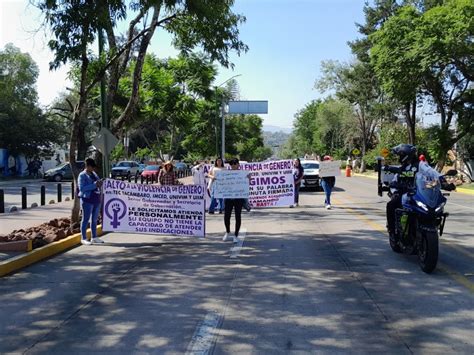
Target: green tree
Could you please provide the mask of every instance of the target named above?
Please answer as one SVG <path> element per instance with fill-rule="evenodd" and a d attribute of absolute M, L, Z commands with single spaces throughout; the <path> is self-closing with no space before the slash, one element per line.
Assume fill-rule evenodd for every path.
<path fill-rule="evenodd" d="M 23 53 L 11 44 L 7 44 L 0 54 L 0 147 L 8 149 L 13 156 L 24 154 L 27 160 L 41 154 L 45 150 L 61 140 L 61 133 L 60 124 L 57 120 L 47 117 L 39 107 L 37 100 L 36 82 L 39 72 L 37 66 L 28 53 Z"/>
<path fill-rule="evenodd" d="M 79 99 L 73 114 L 70 145 L 70 160 L 73 165 L 76 159 L 77 137 L 80 122 L 87 118 L 86 106 L 90 94 L 96 84 L 107 76 L 108 80 L 109 112 L 113 111 L 118 85 L 121 76 L 125 70 L 132 53 L 132 48 L 138 49 L 133 70 L 131 91 L 124 110 L 113 121 L 114 132 L 120 132 L 124 127 L 133 125 L 133 120 L 137 117 L 140 83 L 147 50 L 154 33 L 158 27 L 164 27 L 173 37 L 174 46 L 186 55 L 197 47 L 202 48 L 210 57 L 225 66 L 231 66 L 229 56 L 231 51 L 235 51 L 239 54 L 248 49 L 239 39 L 238 25 L 244 21 L 245 17 L 232 13 L 233 0 L 171 0 L 163 1 L 147 0 L 138 2 L 134 1 L 113 0 L 95 1 L 35 0 L 34 2 L 44 14 L 46 24 L 51 29 L 52 39 L 49 44 L 55 55 L 51 67 L 56 68 L 67 62 L 77 62 L 80 69 L 78 92 Z M 104 30 L 107 34 L 108 52 L 99 58 L 95 57 L 89 47 L 94 42 L 97 32 Z M 123 43 L 119 43 L 115 32 L 119 21 L 126 18 L 127 9 L 136 15 L 128 23 L 128 30 L 124 37 Z M 75 202 L 71 219 L 73 223 L 79 219 L 79 205 Z"/>
<path fill-rule="evenodd" d="M 336 61 L 327 61 L 322 63 L 322 77 L 316 83 L 316 88 L 323 92 L 331 90 L 335 91 L 337 97 L 346 101 L 352 105 L 355 121 L 355 127 L 352 131 L 354 134 L 354 143 L 360 147 L 362 160 L 361 167 L 361 171 L 365 171 L 365 162 L 364 157 L 366 152 L 373 146 L 375 139 L 375 131 L 380 122 L 392 116 L 392 106 L 386 104 L 386 98 L 379 85 L 377 79 L 373 76 L 371 66 L 361 62 L 357 62 L 350 64 L 342 64 Z"/>
<path fill-rule="evenodd" d="M 468 0 L 450 0 L 423 12 L 415 6 L 406 6 L 400 9 L 395 16 L 390 17 L 381 28 L 370 36 L 373 46 L 371 51 L 372 61 L 378 78 L 382 81 L 384 89 L 394 97 L 401 98 L 412 95 L 419 91 L 435 108 L 441 123 L 432 129 L 434 145 L 431 150 L 436 157 L 438 169 L 442 169 L 445 163 L 448 150 L 460 139 L 472 131 L 474 94 L 472 84 L 474 73 L 473 63 L 474 45 L 472 40 L 474 33 L 474 4 Z M 456 118 L 457 124 L 455 133 L 453 123 Z"/>

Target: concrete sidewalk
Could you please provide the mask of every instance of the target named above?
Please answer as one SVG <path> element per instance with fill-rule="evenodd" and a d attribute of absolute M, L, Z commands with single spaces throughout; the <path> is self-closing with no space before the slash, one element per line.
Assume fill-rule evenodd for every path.
<path fill-rule="evenodd" d="M 35 208 L 31 208 L 24 210 L 20 210 L 16 212 L 0 214 L 0 234 L 8 234 L 17 229 L 24 229 L 36 226 L 56 218 L 70 217 L 73 201 L 68 201 L 55 204 L 48 205 Z"/>

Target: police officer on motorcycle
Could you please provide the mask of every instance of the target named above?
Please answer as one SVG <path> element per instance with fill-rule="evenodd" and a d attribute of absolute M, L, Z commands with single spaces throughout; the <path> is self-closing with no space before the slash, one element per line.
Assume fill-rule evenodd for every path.
<path fill-rule="evenodd" d="M 406 193 L 415 188 L 415 178 L 417 173 L 421 173 L 425 176 L 435 180 L 439 180 L 443 189 L 450 191 L 455 189 L 455 184 L 448 184 L 442 175 L 432 168 L 424 161 L 420 162 L 417 156 L 417 150 L 415 146 L 408 144 L 401 144 L 391 149 L 393 154 L 399 156 L 399 162 L 401 165 L 398 169 L 390 185 L 390 187 L 392 194 L 391 199 L 386 205 L 387 226 L 389 233 L 391 239 L 396 239 L 395 229 L 396 217 L 395 213 L 396 209 L 402 207 L 402 196 Z M 384 170 L 391 170 L 387 165 Z"/>

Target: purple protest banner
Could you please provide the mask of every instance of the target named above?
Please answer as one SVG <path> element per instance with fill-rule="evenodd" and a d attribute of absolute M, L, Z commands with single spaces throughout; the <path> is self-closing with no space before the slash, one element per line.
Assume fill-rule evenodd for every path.
<path fill-rule="evenodd" d="M 205 186 L 191 185 L 146 185 L 130 183 L 126 181 L 107 179 L 104 183 L 103 231 L 116 232 L 139 233 L 205 237 L 205 204 L 204 200 Z"/>

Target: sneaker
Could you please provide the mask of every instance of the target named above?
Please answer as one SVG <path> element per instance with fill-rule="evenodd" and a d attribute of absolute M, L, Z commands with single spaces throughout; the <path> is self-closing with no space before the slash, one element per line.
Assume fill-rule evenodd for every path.
<path fill-rule="evenodd" d="M 214 214 L 214 211 L 210 212 L 212 211 L 207 212 L 211 215 L 212 214 Z"/>
<path fill-rule="evenodd" d="M 233 243 L 235 244 L 240 242 L 240 239 L 236 236 L 234 234 L 233 239 Z"/>
<path fill-rule="evenodd" d="M 91 242 L 93 243 L 91 244 L 100 244 L 104 243 L 104 241 L 97 237 L 96 238 L 92 238 Z"/>
<path fill-rule="evenodd" d="M 296 207 L 293 205 L 288 206 L 291 208 L 292 208 Z"/>
<path fill-rule="evenodd" d="M 225 234 L 222 240 L 224 241 L 228 241 L 229 237 L 229 233 L 225 233 Z"/>
<path fill-rule="evenodd" d="M 220 209 L 219 214 L 223 214 L 223 211 L 221 210 Z"/>
<path fill-rule="evenodd" d="M 299 207 L 299 203 L 297 203 L 296 202 L 295 207 Z"/>
<path fill-rule="evenodd" d="M 90 241 L 86 239 L 82 239 L 81 242 L 81 244 L 86 245 L 90 245 L 92 244 L 91 241 Z"/>
<path fill-rule="evenodd" d="M 326 209 L 329 210 L 332 208 L 330 204 L 328 204 L 327 206 L 326 204 Z"/>

